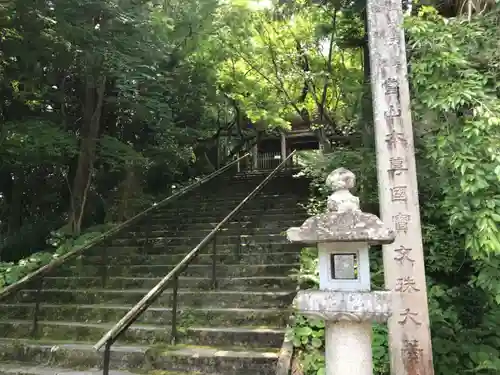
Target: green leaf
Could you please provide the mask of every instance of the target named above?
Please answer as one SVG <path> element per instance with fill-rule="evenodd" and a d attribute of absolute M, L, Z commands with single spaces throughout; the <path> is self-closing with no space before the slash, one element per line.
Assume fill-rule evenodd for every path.
<path fill-rule="evenodd" d="M 302 326 L 304 327 L 300 327 L 295 330 L 296 334 L 296 335 L 303 336 L 307 337 L 311 335 L 313 331 L 310 326 Z"/>
<path fill-rule="evenodd" d="M 323 342 L 320 339 L 316 338 L 312 338 L 311 343 L 311 344 L 314 348 L 318 349 L 323 346 Z"/>

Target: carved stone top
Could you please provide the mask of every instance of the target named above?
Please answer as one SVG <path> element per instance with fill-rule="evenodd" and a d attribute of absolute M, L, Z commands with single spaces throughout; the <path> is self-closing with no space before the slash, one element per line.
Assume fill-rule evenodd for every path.
<path fill-rule="evenodd" d="M 345 168 L 338 168 L 329 174 L 326 180 L 326 185 L 334 191 L 342 190 L 346 189 L 349 190 L 355 187 L 355 174 Z"/>
<path fill-rule="evenodd" d="M 326 185 L 333 189 L 333 193 L 329 197 L 327 201 L 327 213 L 316 215 L 306 220 L 301 227 L 292 227 L 287 230 L 287 237 L 292 242 L 314 244 L 322 242 L 366 242 L 372 244 L 383 244 L 392 243 L 396 237 L 394 231 L 385 227 L 380 219 L 373 214 L 362 212 L 359 205 L 359 198 L 352 195 L 350 191 L 355 185 L 355 175 L 350 171 L 344 168 L 339 168 L 330 173 L 326 180 Z"/>
<path fill-rule="evenodd" d="M 373 292 L 352 292 L 309 290 L 298 291 L 293 303 L 294 308 L 304 315 L 335 322 L 339 321 L 362 322 L 369 322 L 385 323 L 392 314 L 392 293 L 387 291 Z"/>
<path fill-rule="evenodd" d="M 355 175 L 350 171 L 344 168 L 339 168 L 330 173 L 326 180 L 326 185 L 333 190 L 333 194 L 327 199 L 327 207 L 328 211 L 335 212 L 359 211 L 359 198 L 352 195 L 349 190 L 355 187 Z"/>

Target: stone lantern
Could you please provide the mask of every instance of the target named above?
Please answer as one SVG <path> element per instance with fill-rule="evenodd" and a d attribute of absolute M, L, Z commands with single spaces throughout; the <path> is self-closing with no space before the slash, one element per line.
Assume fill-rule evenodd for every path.
<path fill-rule="evenodd" d="M 362 212 L 359 207 L 359 198 L 352 195 L 349 190 L 355 186 L 355 175 L 345 168 L 339 168 L 328 176 L 326 183 L 334 192 L 327 200 L 327 212 L 309 218 L 301 226 L 288 229 L 287 236 L 291 242 L 318 245 L 320 286 L 318 290 L 299 291 L 294 301 L 294 306 L 302 315 L 325 319 L 325 351 L 327 375 L 373 375 L 371 339 L 373 322 L 385 323 L 391 314 L 391 291 L 370 292 L 369 245 L 386 244 L 394 242 L 395 234 L 391 229 L 386 228 L 378 217 L 369 213 Z"/>

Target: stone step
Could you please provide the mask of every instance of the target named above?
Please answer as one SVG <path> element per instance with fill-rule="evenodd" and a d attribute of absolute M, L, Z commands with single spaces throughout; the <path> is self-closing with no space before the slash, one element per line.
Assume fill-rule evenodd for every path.
<path fill-rule="evenodd" d="M 250 348 L 280 348 L 286 330 L 282 329 L 255 327 L 190 327 L 178 327 L 179 343 L 206 346 L 234 346 Z M 109 330 L 113 327 L 115 323 L 89 323 L 57 321 L 38 321 L 38 335 L 44 339 L 55 340 L 90 341 L 97 341 Z M 150 345 L 171 342 L 171 328 L 163 325 L 133 324 L 118 338 L 117 343 L 137 343 L 143 345 Z M 32 335 L 33 324 L 32 320 L 10 320 L 8 321 L 0 321 L 0 330 L 5 338 L 23 339 Z"/>
<path fill-rule="evenodd" d="M 170 226 L 154 222 L 152 223 L 142 223 L 135 226 L 130 230 L 136 231 L 157 230 L 169 230 Z M 213 229 L 219 222 L 215 221 L 211 222 L 205 222 L 191 223 L 189 226 L 190 229 L 195 230 Z M 241 226 L 249 226 L 254 224 L 254 222 L 249 220 L 243 221 L 234 220 L 226 223 L 225 228 L 237 228 Z M 173 221 L 172 224 L 176 224 Z M 185 223 L 181 225 L 186 225 Z"/>
<path fill-rule="evenodd" d="M 195 246 L 203 240 L 206 237 L 197 233 L 191 236 L 183 235 L 178 235 L 170 237 L 168 236 L 146 237 L 144 234 L 144 237 L 120 237 L 114 238 L 111 242 L 112 245 L 127 245 L 131 246 L 152 243 L 156 245 L 160 243 L 166 246 L 173 245 L 184 245 L 186 244 Z M 223 235 L 217 236 L 217 243 L 222 244 L 232 244 L 247 243 L 251 241 L 258 243 L 275 242 L 282 242 L 287 241 L 285 233 L 274 234 L 234 235 Z"/>
<path fill-rule="evenodd" d="M 131 229 L 120 234 L 118 238 L 148 237 L 161 237 L 165 236 L 170 237 L 180 236 L 184 237 L 192 235 L 199 237 L 208 235 L 215 227 L 215 225 L 202 223 L 188 224 L 179 224 L 177 226 L 157 224 L 149 226 L 137 227 Z M 302 224 L 301 220 L 285 223 L 278 222 L 261 223 L 254 223 L 246 221 L 237 226 L 225 227 L 221 228 L 217 233 L 218 236 L 223 236 L 254 235 L 279 234 L 284 232 L 289 228 L 293 226 L 298 226 Z"/>
<path fill-rule="evenodd" d="M 159 210 L 152 213 L 151 217 L 152 219 L 177 218 L 178 220 L 179 215 L 195 215 L 198 217 L 215 217 L 220 219 L 215 221 L 220 221 L 232 211 L 236 207 L 215 207 L 210 210 L 201 210 L 194 206 L 192 209 L 184 209 L 177 211 L 174 209 L 166 211 L 161 211 Z M 256 208 L 252 207 L 243 208 L 240 212 L 236 214 L 236 217 L 253 216 L 260 216 L 265 212 L 267 215 L 272 214 L 288 215 L 287 216 L 304 214 L 304 209 L 296 204 L 284 207 L 263 208 L 261 207 Z"/>
<path fill-rule="evenodd" d="M 246 225 L 235 226 L 230 228 L 221 228 L 217 233 L 217 237 L 222 237 L 244 235 L 248 236 L 259 235 L 275 235 L 286 231 L 290 227 L 280 225 L 279 223 L 273 223 L 268 225 L 265 227 L 254 227 L 250 224 Z M 146 231 L 136 229 L 122 234 L 117 238 L 127 238 L 140 237 L 138 238 L 149 236 L 156 238 L 165 236 L 169 237 L 173 237 L 177 235 L 171 235 L 173 228 L 168 228 L 164 227 L 160 229 L 156 229 L 152 228 L 146 232 Z M 201 228 L 193 229 L 189 224 L 187 227 L 179 230 L 178 235 L 185 236 L 191 234 L 196 236 L 202 238 L 209 234 L 214 228 Z"/>
<path fill-rule="evenodd" d="M 291 269 L 300 266 L 297 264 L 287 263 L 277 264 L 254 264 L 250 265 L 244 264 L 216 264 L 216 275 L 219 277 L 227 277 L 262 276 L 274 276 L 287 275 Z M 107 267 L 106 271 L 107 277 L 120 276 L 157 277 L 166 276 L 177 264 L 175 264 L 136 265 L 112 265 Z M 103 267 L 98 267 L 95 265 L 78 265 L 74 266 L 69 266 L 58 271 L 58 276 L 73 276 L 77 275 L 84 276 L 101 276 L 103 273 Z M 182 276 L 205 277 L 211 277 L 212 273 L 212 265 L 191 264 L 183 271 Z"/>
<path fill-rule="evenodd" d="M 292 302 L 295 294 L 294 290 L 275 291 L 257 290 L 250 291 L 226 290 L 203 290 L 179 288 L 178 293 L 178 305 L 184 308 L 251 308 L 257 306 L 261 308 L 288 308 Z M 96 304 L 126 304 L 134 305 L 150 291 L 146 289 L 129 289 L 125 290 L 105 289 L 53 289 L 43 288 L 39 296 L 41 303 L 54 304 L 83 304 L 87 305 Z M 14 302 L 35 303 L 37 299 L 37 289 L 26 289 L 19 292 L 15 297 Z M 158 298 L 154 305 L 158 307 L 171 307 L 173 292 L 170 287 Z"/>
<path fill-rule="evenodd" d="M 190 215 L 197 216 L 213 216 L 221 219 L 228 215 L 238 204 L 232 204 L 230 205 L 218 205 L 203 207 L 199 206 L 185 207 L 173 207 L 168 209 L 156 210 L 150 214 L 152 219 L 174 216 L 178 218 L 182 218 Z M 305 210 L 296 202 L 292 202 L 288 204 L 280 204 L 276 202 L 270 202 L 267 204 L 252 205 L 246 206 L 236 213 L 236 218 L 243 215 L 250 216 L 257 216 L 268 210 L 272 213 L 289 212 L 293 214 L 301 213 Z"/>
<path fill-rule="evenodd" d="M 200 370 L 206 375 L 274 375 L 278 356 L 278 350 L 244 350 L 236 348 L 222 348 L 187 346 L 179 345 L 175 347 L 155 346 L 151 347 L 114 344 L 111 349 L 111 368 L 127 369 L 135 372 L 139 371 L 143 374 L 166 375 L 165 371 L 183 371 L 190 375 L 194 374 L 201 375 Z M 17 361 L 36 364 L 49 363 L 53 366 L 71 367 L 82 369 L 102 368 L 103 352 L 96 352 L 92 347 L 93 343 L 70 343 L 63 341 L 44 341 L 34 342 L 27 340 L 15 341 L 3 339 L 0 343 L 0 359 L 16 358 Z M 158 374 L 153 370 L 162 370 Z M 122 375 L 120 372 L 112 375 Z M 2 360 L 2 365 L 7 361 Z"/>
<path fill-rule="evenodd" d="M 249 187 L 247 183 L 242 183 L 241 186 L 233 186 L 235 185 L 228 186 L 227 191 L 223 189 L 216 190 L 207 194 L 202 192 L 200 193 L 196 193 L 194 192 L 190 194 L 188 199 L 191 200 L 194 198 L 203 199 L 208 199 L 218 201 L 223 201 L 229 199 L 240 201 L 247 197 L 253 188 Z M 259 200 L 268 199 L 274 199 L 278 197 L 300 197 L 301 195 L 291 192 L 287 191 L 283 192 L 277 192 L 275 186 L 270 188 L 264 189 L 254 198 Z M 229 195 L 222 195 L 220 191 L 224 191 L 231 194 Z"/>
<path fill-rule="evenodd" d="M 258 351 L 225 350 L 222 348 L 205 348 L 187 347 L 165 351 L 163 355 L 159 357 L 155 364 L 155 367 L 164 368 L 168 370 L 185 371 L 196 371 L 200 369 L 199 363 L 203 360 L 203 371 L 207 371 L 215 375 L 275 375 L 278 356 L 278 351 Z"/>
<path fill-rule="evenodd" d="M 267 210 L 260 210 L 248 213 L 249 212 L 242 212 L 231 219 L 234 221 L 251 221 L 258 224 L 263 223 L 288 220 L 292 218 L 300 222 L 305 220 L 307 218 L 307 214 L 303 211 L 296 209 L 295 212 L 289 212 L 282 210 L 275 211 Z M 210 214 L 198 214 L 196 215 L 185 215 L 181 217 L 178 215 L 168 215 L 164 216 L 160 215 L 153 218 L 152 224 L 159 225 L 190 224 L 190 225 L 195 224 L 213 222 L 219 223 L 227 215 L 223 214 L 218 215 Z M 144 222 L 144 225 L 149 225 L 148 223 Z"/>
<path fill-rule="evenodd" d="M 263 223 L 260 225 L 259 220 L 251 221 L 252 220 L 233 221 L 226 223 L 223 228 L 224 230 L 239 229 L 241 226 L 246 227 L 257 228 L 262 227 L 285 228 L 287 229 L 292 226 L 297 226 L 302 224 L 303 220 L 294 218 L 286 218 L 282 220 L 271 221 L 267 223 Z M 151 224 L 143 224 L 135 226 L 131 231 L 140 232 L 145 232 L 146 230 L 159 231 L 166 231 L 176 229 L 171 226 L 154 222 Z M 189 229 L 193 231 L 200 230 L 211 230 L 217 226 L 219 222 L 214 221 L 212 222 L 197 222 L 182 224 L 183 227 L 189 225 Z"/>
<path fill-rule="evenodd" d="M 270 291 L 275 290 L 294 290 L 296 287 L 296 282 L 288 277 L 284 276 L 252 276 L 250 277 L 240 277 L 218 278 L 217 282 L 220 289 L 240 290 L 242 291 L 260 288 Z M 58 277 L 45 277 L 44 282 L 44 287 L 48 289 L 94 289 L 102 287 L 102 277 Z M 105 287 L 111 289 L 151 289 L 162 279 L 159 277 L 154 278 L 140 277 L 108 277 L 106 281 Z M 211 289 L 211 278 L 207 277 L 179 277 L 179 283 L 180 287 L 188 289 L 192 288 L 204 290 Z"/>
<path fill-rule="evenodd" d="M 295 252 L 259 252 L 243 254 L 227 253 L 216 255 L 217 264 L 262 264 L 285 263 L 297 263 L 301 254 L 297 251 Z M 120 254 L 110 254 L 107 259 L 110 265 L 132 265 L 137 264 L 146 265 L 169 264 L 176 264 L 184 260 L 185 254 L 147 254 L 139 252 L 135 254 L 128 254 L 126 257 Z M 200 264 L 211 265 L 213 260 L 212 254 L 200 254 L 194 259 L 191 264 Z M 83 264 L 98 264 L 102 263 L 102 256 L 87 256 L 82 259 Z"/>
<path fill-rule="evenodd" d="M 201 229 L 197 229 L 193 230 L 188 223 L 183 229 L 182 227 L 174 228 L 165 228 L 158 230 L 140 231 L 136 229 L 126 232 L 121 233 L 117 235 L 116 240 L 120 241 L 125 239 L 130 240 L 138 239 L 144 242 L 146 238 L 157 239 L 167 238 L 170 242 L 175 239 L 196 238 L 200 240 L 212 232 L 213 228 Z M 265 235 L 273 237 L 277 235 L 283 235 L 289 227 L 285 227 L 278 224 L 274 225 L 269 224 L 267 227 L 262 227 L 258 228 L 250 226 L 244 226 L 242 225 L 238 227 L 220 229 L 217 233 L 217 237 L 223 240 L 228 237 L 232 240 L 239 236 L 253 237 L 258 236 L 259 239 L 263 239 Z"/>
<path fill-rule="evenodd" d="M 30 365 L 19 363 L 2 363 L 0 366 L 0 375 L 102 375 L 102 370 L 96 369 L 78 370 L 60 367 L 51 367 L 40 365 Z M 112 370 L 108 373 L 111 375 L 138 375 L 135 373 L 122 370 Z M 186 373 L 182 374 L 177 372 L 168 375 L 187 375 Z"/>
<path fill-rule="evenodd" d="M 180 326 L 191 324 L 207 327 L 229 327 L 250 326 L 256 322 L 261 325 L 277 327 L 285 327 L 292 309 L 281 308 L 261 308 L 257 309 L 249 308 L 221 308 L 211 307 L 209 308 L 179 308 L 177 312 L 177 321 Z M 65 304 L 52 304 L 44 302 L 39 305 L 38 320 L 49 321 L 59 317 L 63 320 L 69 316 L 75 321 L 90 323 L 118 322 L 134 305 L 115 304 L 95 304 L 87 305 Z M 32 320 L 35 309 L 35 303 L 0 304 L 0 316 L 5 320 Z M 138 319 L 136 323 L 163 325 L 171 324 L 172 318 L 172 307 L 158 307 L 154 306 L 147 309 Z"/>
<path fill-rule="evenodd" d="M 235 193 L 231 191 L 229 194 L 205 195 L 192 195 L 187 199 L 179 200 L 170 204 L 160 209 L 168 209 L 175 206 L 189 207 L 198 205 L 202 206 L 223 205 L 229 206 L 232 205 L 234 207 L 241 203 L 248 195 L 248 193 Z M 305 200 L 301 196 L 288 193 L 271 193 L 270 192 L 263 194 L 263 192 L 246 203 L 247 205 L 258 204 L 264 202 L 295 202 L 299 200 Z"/>
<path fill-rule="evenodd" d="M 156 209 L 152 214 L 154 215 L 168 215 L 187 212 L 191 213 L 195 212 L 201 214 L 214 213 L 218 214 L 222 212 L 230 212 L 238 206 L 242 202 L 238 200 L 228 200 L 224 201 L 216 202 L 199 201 L 201 202 L 192 201 L 179 204 L 174 204 Z M 257 211 L 264 209 L 287 210 L 292 210 L 297 208 L 301 202 L 296 199 L 276 198 L 275 200 L 253 201 L 248 202 L 242 207 L 240 212 Z"/>
<path fill-rule="evenodd" d="M 114 244 L 104 247 L 95 247 L 85 252 L 86 256 L 101 256 L 104 252 L 110 255 L 118 253 L 123 256 L 133 256 L 138 253 L 151 255 L 160 254 L 180 254 L 187 255 L 195 246 L 178 245 L 176 246 L 166 246 L 162 242 L 157 242 L 146 245 L 140 245 Z M 289 242 L 283 237 L 282 241 L 264 242 L 244 242 L 238 246 L 238 244 L 223 244 L 217 243 L 217 254 L 252 254 L 262 252 L 298 252 L 302 249 L 303 245 Z M 199 254 L 211 254 L 213 245 L 209 244 L 205 248 L 201 249 Z"/>

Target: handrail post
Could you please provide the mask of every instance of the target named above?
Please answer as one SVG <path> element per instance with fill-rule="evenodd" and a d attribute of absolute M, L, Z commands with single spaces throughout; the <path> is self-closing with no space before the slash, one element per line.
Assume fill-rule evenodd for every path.
<path fill-rule="evenodd" d="M 217 236 L 215 235 L 213 239 L 212 246 L 212 282 L 211 280 L 212 289 L 216 289 L 217 287 L 217 277 L 216 273 L 217 257 Z"/>
<path fill-rule="evenodd" d="M 243 224 L 240 222 L 244 221 L 245 217 L 240 215 L 237 220 L 238 224 L 238 235 L 236 247 L 234 249 L 234 254 L 239 262 L 242 257 L 243 246 L 248 247 L 248 235 L 252 231 L 252 227 L 253 223 L 247 224 Z"/>
<path fill-rule="evenodd" d="M 242 259 L 241 258 L 241 253 L 242 231 L 242 227 L 241 220 L 239 219 L 237 219 L 238 227 L 237 243 L 235 248 L 236 254 L 235 254 L 238 260 Z"/>
<path fill-rule="evenodd" d="M 258 146 L 259 145 L 255 144 L 252 149 L 252 162 L 253 166 L 252 170 L 258 170 L 259 168 L 259 161 Z"/>
<path fill-rule="evenodd" d="M 176 274 L 173 279 L 173 285 L 172 306 L 172 310 L 171 331 L 171 344 L 176 346 L 177 342 L 177 311 L 178 305 L 177 307 L 178 301 L 178 274 Z"/>
<path fill-rule="evenodd" d="M 144 243 L 142 247 L 143 250 L 146 250 L 151 248 L 152 246 L 151 236 L 152 232 L 152 215 L 148 215 L 145 221 L 146 227 L 146 229 L 145 234 L 146 234 Z"/>
<path fill-rule="evenodd" d="M 44 280 L 44 276 L 40 277 L 36 283 L 35 305 L 34 307 L 33 316 L 32 329 L 31 336 L 36 339 L 38 332 L 38 321 L 40 311 L 41 297 L 41 292 L 43 288 Z"/>
<path fill-rule="evenodd" d="M 108 251 L 106 246 L 102 248 L 101 259 L 101 284 L 102 288 L 105 288 L 107 283 L 107 277 L 108 271 L 107 273 L 108 255 Z"/>
<path fill-rule="evenodd" d="M 103 356 L 103 375 L 109 375 L 110 359 L 110 351 L 112 343 L 111 340 L 107 340 L 109 341 L 106 341 Z"/>

